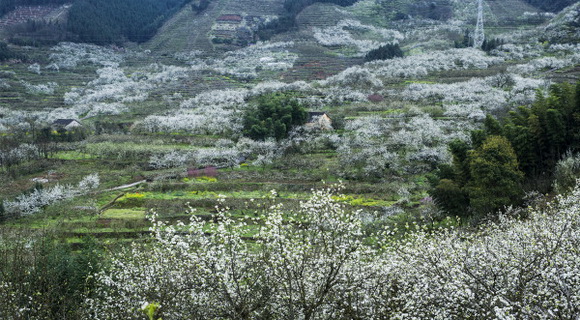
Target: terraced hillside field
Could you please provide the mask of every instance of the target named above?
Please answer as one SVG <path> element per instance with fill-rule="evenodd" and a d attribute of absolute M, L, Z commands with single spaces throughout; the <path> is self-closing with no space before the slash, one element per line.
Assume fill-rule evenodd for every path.
<path fill-rule="evenodd" d="M 199 13 L 192 11 L 190 6 L 186 6 L 162 27 L 154 38 L 146 44 L 146 47 L 158 53 L 199 50 L 207 52 L 211 52 L 216 49 L 209 38 L 210 33 L 218 18 L 223 15 L 258 16 L 269 16 L 274 17 L 281 13 L 283 9 L 283 0 L 261 0 L 257 1 L 245 0 L 217 0 L 211 2 L 207 9 Z"/>

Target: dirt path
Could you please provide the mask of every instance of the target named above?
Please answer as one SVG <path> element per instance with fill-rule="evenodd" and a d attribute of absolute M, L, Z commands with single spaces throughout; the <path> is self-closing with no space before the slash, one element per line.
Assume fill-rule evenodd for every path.
<path fill-rule="evenodd" d="M 147 182 L 147 180 L 143 180 L 128 184 L 127 184 L 112 188 L 104 190 L 102 191 L 105 192 L 119 190 L 130 188 Z"/>

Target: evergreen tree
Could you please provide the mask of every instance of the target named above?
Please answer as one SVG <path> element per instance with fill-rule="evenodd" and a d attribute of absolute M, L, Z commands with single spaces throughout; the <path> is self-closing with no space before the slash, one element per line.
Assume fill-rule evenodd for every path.
<path fill-rule="evenodd" d="M 262 96 L 257 99 L 257 106 L 247 110 L 244 116 L 244 135 L 257 140 L 261 140 L 271 137 L 279 140 L 285 138 L 292 127 L 304 124 L 307 119 L 307 113 L 302 105 L 295 99 L 283 94 L 272 94 Z"/>
<path fill-rule="evenodd" d="M 403 53 L 400 48 L 398 43 L 394 43 L 392 44 L 387 44 L 380 47 L 372 50 L 367 53 L 365 57 L 365 61 L 381 60 L 385 60 L 390 59 L 397 57 L 403 57 Z"/>
<path fill-rule="evenodd" d="M 469 195 L 471 208 L 477 213 L 482 214 L 499 210 L 503 207 L 516 203 L 521 197 L 523 193 L 521 185 L 524 175 L 518 168 L 518 164 L 517 157 L 510 143 L 505 137 L 499 136 L 489 136 L 485 141 L 481 147 L 474 150 L 469 153 L 469 162 L 471 179 L 466 187 Z"/>
<path fill-rule="evenodd" d="M 3 61 L 11 59 L 16 59 L 21 58 L 21 56 L 9 49 L 6 43 L 0 41 L 0 61 Z"/>

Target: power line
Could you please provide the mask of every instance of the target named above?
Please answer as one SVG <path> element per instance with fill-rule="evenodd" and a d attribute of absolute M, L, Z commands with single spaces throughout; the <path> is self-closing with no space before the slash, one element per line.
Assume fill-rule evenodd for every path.
<path fill-rule="evenodd" d="M 485 37 L 483 21 L 483 0 L 478 0 L 478 8 L 477 21 L 475 33 L 474 38 L 474 47 L 479 48 L 481 48 L 485 40 Z"/>

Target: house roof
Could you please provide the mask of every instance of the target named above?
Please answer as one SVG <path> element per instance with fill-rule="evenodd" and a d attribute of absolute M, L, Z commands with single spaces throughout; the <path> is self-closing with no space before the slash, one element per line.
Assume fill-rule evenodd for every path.
<path fill-rule="evenodd" d="M 228 15 L 223 15 L 217 18 L 217 21 L 225 21 L 240 22 L 243 20 L 241 16 L 239 15 L 230 14 Z"/>
<path fill-rule="evenodd" d="M 53 125 L 62 126 L 66 126 L 74 122 L 78 122 L 77 120 L 71 119 L 58 119 L 53 122 Z"/>

